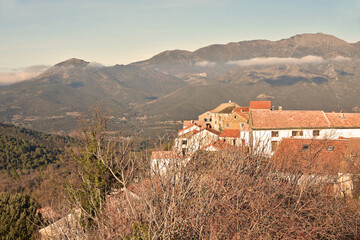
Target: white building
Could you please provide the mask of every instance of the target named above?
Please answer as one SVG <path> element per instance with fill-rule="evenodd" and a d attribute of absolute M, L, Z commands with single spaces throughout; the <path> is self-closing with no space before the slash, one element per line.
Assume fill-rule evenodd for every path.
<path fill-rule="evenodd" d="M 249 129 L 250 146 L 255 153 L 263 153 L 266 155 L 271 155 L 276 149 L 282 138 L 303 138 L 326 139 L 332 139 L 356 137 L 360 137 L 360 113 L 325 113 L 322 111 L 286 111 L 256 110 L 250 110 Z"/>

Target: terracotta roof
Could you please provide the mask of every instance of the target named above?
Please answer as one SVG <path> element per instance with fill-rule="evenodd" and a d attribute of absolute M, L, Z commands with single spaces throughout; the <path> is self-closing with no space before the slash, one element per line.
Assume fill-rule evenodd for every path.
<path fill-rule="evenodd" d="M 202 150 L 206 150 L 207 148 L 212 147 L 219 151 L 219 150 L 222 151 L 230 150 L 233 151 L 237 148 L 223 141 L 219 140 L 218 140 L 216 141 L 215 141 L 208 145 L 202 148 Z"/>
<path fill-rule="evenodd" d="M 240 138 L 240 130 L 236 129 L 226 129 L 222 131 L 219 137 L 222 138 Z"/>
<path fill-rule="evenodd" d="M 249 107 L 238 107 L 234 109 L 234 112 L 247 113 L 249 112 Z"/>
<path fill-rule="evenodd" d="M 242 117 L 247 120 L 249 120 L 249 113 L 237 112 L 236 113 Z"/>
<path fill-rule="evenodd" d="M 329 123 L 327 119 L 322 111 L 280 111 L 258 110 L 251 110 L 252 125 L 253 129 L 295 129 L 318 128 L 330 128 Z"/>
<path fill-rule="evenodd" d="M 205 123 L 204 121 L 194 120 L 184 120 L 183 123 L 183 128 L 185 128 L 190 125 L 195 123 L 196 125 L 201 126 Z"/>
<path fill-rule="evenodd" d="M 333 140 L 296 139 L 282 139 L 274 154 L 274 159 L 275 167 L 278 171 L 298 173 L 299 172 L 306 174 L 313 173 L 334 175 L 340 172 L 348 172 L 352 170 L 348 167 L 351 165 L 346 165 L 345 156 L 349 143 L 349 139 Z"/>
<path fill-rule="evenodd" d="M 271 109 L 271 101 L 250 101 L 250 109 Z"/>
<path fill-rule="evenodd" d="M 178 131 L 178 134 L 180 134 L 184 131 L 194 126 L 196 126 L 200 128 L 202 126 L 200 124 L 194 123 L 192 124 L 191 124 L 182 129 Z"/>
<path fill-rule="evenodd" d="M 178 156 L 176 152 L 170 151 L 153 151 L 151 155 L 151 159 L 174 159 L 178 158 Z"/>
<path fill-rule="evenodd" d="M 219 134 L 221 133 L 211 128 L 209 128 L 203 127 L 202 129 L 198 130 L 194 130 L 193 133 L 195 134 L 200 132 L 205 131 L 205 130 L 217 135 L 221 135 Z"/>
<path fill-rule="evenodd" d="M 332 126 L 332 127 L 339 128 L 360 128 L 360 113 L 325 113 L 325 114 L 329 121 Z"/>
<path fill-rule="evenodd" d="M 346 153 L 346 157 L 359 157 L 360 159 L 360 138 L 353 138 L 349 139 L 349 145 Z"/>

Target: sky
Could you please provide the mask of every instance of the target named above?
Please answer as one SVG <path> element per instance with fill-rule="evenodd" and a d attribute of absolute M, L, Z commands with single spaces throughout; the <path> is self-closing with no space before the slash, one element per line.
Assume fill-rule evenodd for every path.
<path fill-rule="evenodd" d="M 124 64 L 147 59 L 165 50 L 179 49 L 192 51 L 211 44 L 223 44 L 245 40 L 261 39 L 278 40 L 302 33 L 314 33 L 321 32 L 333 35 L 348 42 L 360 42 L 360 0 L 252 0 L 0 0 L 0 73 L 22 72 L 34 74 L 50 65 L 72 58 L 79 58 L 91 62 L 97 62 L 107 65 Z"/>

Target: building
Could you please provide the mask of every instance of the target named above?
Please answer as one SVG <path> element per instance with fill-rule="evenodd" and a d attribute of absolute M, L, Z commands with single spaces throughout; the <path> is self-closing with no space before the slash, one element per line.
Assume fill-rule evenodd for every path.
<path fill-rule="evenodd" d="M 250 146 L 254 152 L 260 152 L 270 156 L 275 151 L 282 138 L 302 138 L 325 139 L 336 139 L 340 137 L 346 138 L 355 137 L 360 137 L 360 113 L 325 113 L 322 111 L 285 111 L 281 110 L 277 111 L 265 110 L 251 109 L 249 119 L 249 130 Z"/>
<path fill-rule="evenodd" d="M 332 185 L 332 190 L 338 195 L 346 195 L 350 196 L 360 192 L 358 187 L 360 160 L 360 138 L 340 139 L 306 139 L 284 138 L 280 143 L 273 156 L 274 166 L 277 173 L 288 178 L 290 177 L 299 176 L 299 182 L 311 180 L 315 182 L 323 182 Z"/>

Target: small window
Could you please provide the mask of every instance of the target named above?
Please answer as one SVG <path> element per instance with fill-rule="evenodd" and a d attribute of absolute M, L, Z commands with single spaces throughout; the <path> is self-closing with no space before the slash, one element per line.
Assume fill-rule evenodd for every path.
<path fill-rule="evenodd" d="M 292 136 L 303 136 L 303 131 L 292 131 Z"/>
<path fill-rule="evenodd" d="M 226 127 L 227 128 L 229 128 L 229 124 L 227 122 Z"/>
<path fill-rule="evenodd" d="M 278 141 L 272 141 L 271 143 L 272 151 L 275 151 L 276 150 L 278 145 Z"/>
<path fill-rule="evenodd" d="M 303 151 L 307 151 L 309 149 L 310 145 L 306 144 L 304 144 L 302 148 Z"/>
<path fill-rule="evenodd" d="M 333 151 L 334 150 L 334 146 L 328 146 L 327 151 Z"/>
<path fill-rule="evenodd" d="M 236 117 L 238 116 L 234 116 L 234 119 L 238 118 Z"/>
<path fill-rule="evenodd" d="M 207 122 L 207 118 L 204 118 L 204 121 Z"/>
<path fill-rule="evenodd" d="M 236 144 L 236 140 L 234 138 L 233 140 L 233 146 L 237 145 Z"/>
<path fill-rule="evenodd" d="M 207 113 L 207 116 L 209 116 L 209 113 Z"/>
<path fill-rule="evenodd" d="M 187 144 L 187 140 L 185 139 L 183 140 L 182 141 L 183 146 L 184 145 Z"/>
<path fill-rule="evenodd" d="M 272 137 L 279 137 L 279 132 L 277 131 L 272 131 L 271 134 Z"/>
<path fill-rule="evenodd" d="M 210 118 L 209 120 L 211 123 L 212 119 L 212 118 Z"/>
<path fill-rule="evenodd" d="M 313 130 L 313 137 L 321 136 L 320 135 L 320 130 Z"/>
<path fill-rule="evenodd" d="M 246 125 L 243 123 L 241 123 L 241 127 L 244 127 Z"/>

